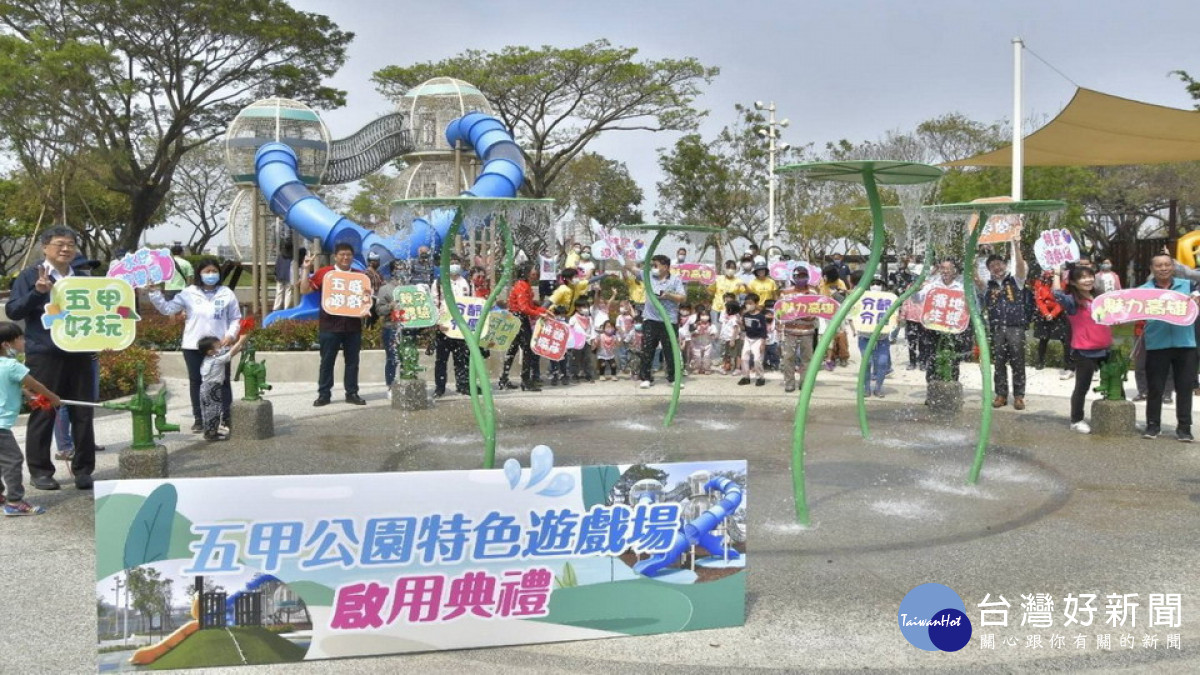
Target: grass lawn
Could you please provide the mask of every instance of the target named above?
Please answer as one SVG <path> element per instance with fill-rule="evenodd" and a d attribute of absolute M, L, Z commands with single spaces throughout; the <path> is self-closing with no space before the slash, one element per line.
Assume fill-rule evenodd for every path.
<path fill-rule="evenodd" d="M 205 629 L 194 634 L 148 667 L 155 670 L 162 670 L 184 668 L 241 665 L 242 661 L 234 644 L 224 629 Z M 304 658 L 305 649 L 260 627 L 231 627 L 232 631 L 245 655 L 247 664 L 263 664 L 300 661 Z"/>

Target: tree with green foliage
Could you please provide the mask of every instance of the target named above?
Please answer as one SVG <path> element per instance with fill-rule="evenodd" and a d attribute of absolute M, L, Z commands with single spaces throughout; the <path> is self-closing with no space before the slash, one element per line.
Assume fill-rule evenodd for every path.
<path fill-rule="evenodd" d="M 229 209 L 236 193 L 236 189 L 225 165 L 223 144 L 214 140 L 192 150 L 182 157 L 175 174 L 168 202 L 169 207 L 168 218 L 184 225 L 190 230 L 187 240 L 188 247 L 194 251 L 203 251 L 211 240 L 225 230 L 228 224 Z"/>
<path fill-rule="evenodd" d="M 637 60 L 637 48 L 615 47 L 605 40 L 597 40 L 575 48 L 508 46 L 496 52 L 469 50 L 444 60 L 405 66 L 388 66 L 376 72 L 373 79 L 382 93 L 396 101 L 414 86 L 437 76 L 457 77 L 474 85 L 485 95 L 500 120 L 515 133 L 526 159 L 526 183 L 521 193 L 534 198 L 546 197 L 574 159 L 602 133 L 613 131 L 691 131 L 704 113 L 692 106 L 702 90 L 720 71 L 693 58 L 650 60 Z"/>
<path fill-rule="evenodd" d="M 133 249 L 146 229 L 159 221 L 183 155 L 220 136 L 237 111 L 257 98 L 273 95 L 295 98 L 323 108 L 344 105 L 344 92 L 321 84 L 341 67 L 352 34 L 342 31 L 325 16 L 297 11 L 283 0 L 0 0 L 0 136 L 26 167 L 62 161 L 83 146 L 100 155 L 107 170 L 94 178 L 128 200 L 128 214 L 116 245 Z"/>
<path fill-rule="evenodd" d="M 163 578 L 161 573 L 153 567 L 143 566 L 127 570 L 126 581 L 132 607 L 139 613 L 143 630 L 149 625 L 154 615 L 162 616 L 162 625 L 164 629 L 174 628 L 171 616 L 171 607 L 173 600 L 173 579 Z"/>

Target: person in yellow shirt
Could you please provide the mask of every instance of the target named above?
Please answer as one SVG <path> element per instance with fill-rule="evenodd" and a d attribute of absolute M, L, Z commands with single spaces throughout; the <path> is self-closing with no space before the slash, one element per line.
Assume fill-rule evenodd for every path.
<path fill-rule="evenodd" d="M 838 268 L 832 264 L 822 268 L 822 279 L 817 291 L 822 295 L 828 297 L 833 297 L 840 302 L 844 301 L 848 291 L 847 285 L 839 276 Z M 826 369 L 832 371 L 835 364 L 844 367 L 848 365 L 849 353 L 847 332 L 848 324 L 839 327 L 834 341 L 827 351 L 825 362 Z"/>
<path fill-rule="evenodd" d="M 748 293 L 753 293 L 757 295 L 762 306 L 777 299 L 779 294 L 778 284 L 769 275 L 769 269 L 765 261 L 755 265 L 753 271 L 754 277 L 746 286 Z"/>
<path fill-rule="evenodd" d="M 639 311 L 645 305 L 646 299 L 644 286 L 641 275 L 641 270 L 634 261 L 627 261 L 622 270 L 630 301 Z"/>
<path fill-rule="evenodd" d="M 725 309 L 726 303 L 723 296 L 730 293 L 740 297 L 747 292 L 745 285 L 737 274 L 737 263 L 731 259 L 724 263 L 724 273 L 716 278 L 714 282 L 707 287 L 707 291 L 713 294 L 711 306 L 713 316 L 711 317 L 715 326 L 719 321 L 721 314 Z"/>
<path fill-rule="evenodd" d="M 577 299 L 584 295 L 588 292 L 589 280 L 576 280 L 579 272 L 574 268 L 566 268 L 561 273 L 562 283 L 550 296 L 551 306 L 563 309 L 567 317 L 574 314 Z M 593 278 L 598 281 L 600 277 Z"/>
<path fill-rule="evenodd" d="M 564 262 L 564 268 L 572 269 L 578 267 L 581 257 L 582 245 L 576 241 L 568 253 Z"/>

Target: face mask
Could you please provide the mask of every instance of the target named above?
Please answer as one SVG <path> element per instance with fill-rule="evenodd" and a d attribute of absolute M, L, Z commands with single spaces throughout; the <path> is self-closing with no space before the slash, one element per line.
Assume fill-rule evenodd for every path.
<path fill-rule="evenodd" d="M 652 278 L 656 279 L 660 278 L 661 274 L 660 270 L 657 268 L 652 268 L 650 273 Z"/>
<path fill-rule="evenodd" d="M 729 278 L 731 278 L 735 276 L 736 270 L 731 268 L 727 268 L 725 271 L 725 276 Z"/>
<path fill-rule="evenodd" d="M 1107 263 L 1101 265 L 1101 269 L 1104 270 L 1110 270 L 1112 269 L 1112 265 Z"/>
<path fill-rule="evenodd" d="M 746 271 L 750 271 L 752 268 L 752 263 L 748 262 L 744 263 L 742 263 L 741 266 L 742 270 Z"/>
<path fill-rule="evenodd" d="M 639 332 L 642 331 L 642 324 L 639 323 L 634 325 L 634 330 Z"/>
<path fill-rule="evenodd" d="M 630 312 L 630 310 L 626 309 L 622 309 L 621 312 L 622 315 L 628 315 Z"/>
<path fill-rule="evenodd" d="M 218 284 L 220 277 L 219 273 L 201 273 L 201 280 L 204 285 L 210 286 L 214 286 Z"/>
<path fill-rule="evenodd" d="M 590 309 L 586 308 L 581 308 L 577 309 L 577 313 L 578 313 L 584 316 L 590 315 Z"/>
<path fill-rule="evenodd" d="M 457 276 L 461 274 L 461 266 L 457 265 L 449 265 L 449 272 L 451 276 Z"/>
<path fill-rule="evenodd" d="M 881 291 L 882 289 L 882 285 L 878 284 L 873 284 L 870 286 L 870 290 L 875 291 Z"/>
<path fill-rule="evenodd" d="M 678 256 L 677 258 L 677 262 L 682 263 L 686 262 L 685 261 L 685 256 Z"/>
<path fill-rule="evenodd" d="M 581 255 L 582 260 L 586 261 L 591 259 L 591 255 L 587 253 L 585 253 Z"/>
<path fill-rule="evenodd" d="M 609 336 L 611 336 L 615 334 L 615 329 L 611 328 L 606 328 L 605 330 L 605 334 Z"/>
<path fill-rule="evenodd" d="M 748 303 L 747 305 L 746 303 L 745 309 L 747 313 L 751 313 L 755 312 L 756 308 L 756 305 Z"/>

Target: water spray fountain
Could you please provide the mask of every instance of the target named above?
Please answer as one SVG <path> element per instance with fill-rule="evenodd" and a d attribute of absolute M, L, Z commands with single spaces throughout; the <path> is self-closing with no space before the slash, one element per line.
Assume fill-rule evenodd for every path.
<path fill-rule="evenodd" d="M 618 226 L 621 230 L 650 230 L 656 233 L 644 256 L 642 268 L 642 278 L 643 286 L 646 290 L 646 299 L 654 308 L 663 321 L 672 353 L 672 360 L 675 376 L 672 386 L 672 395 L 664 420 L 664 427 L 669 427 L 675 416 L 684 373 L 682 363 L 682 357 L 677 332 L 673 323 L 667 320 L 668 315 L 660 301 L 653 292 L 650 272 L 651 260 L 655 254 L 657 247 L 668 232 L 694 232 L 707 234 L 720 232 L 722 228 L 688 225 L 650 224 Z"/>
<path fill-rule="evenodd" d="M 787 165 L 776 169 L 781 173 L 804 173 L 809 179 L 862 182 L 866 190 L 873 224 L 871 253 L 861 281 L 851 292 L 829 323 L 829 328 L 821 338 L 813 354 L 825 354 L 843 321 L 867 289 L 880 262 L 885 244 L 884 216 L 877 185 L 910 185 L 935 181 L 943 174 L 942 170 L 928 165 L 908 162 L 867 160 L 869 161 L 831 162 Z M 820 359 L 812 358 L 808 365 L 797 403 L 792 452 L 793 487 L 797 520 L 802 526 L 810 523 L 805 491 L 804 462 L 805 431 L 810 404 L 820 366 Z"/>

